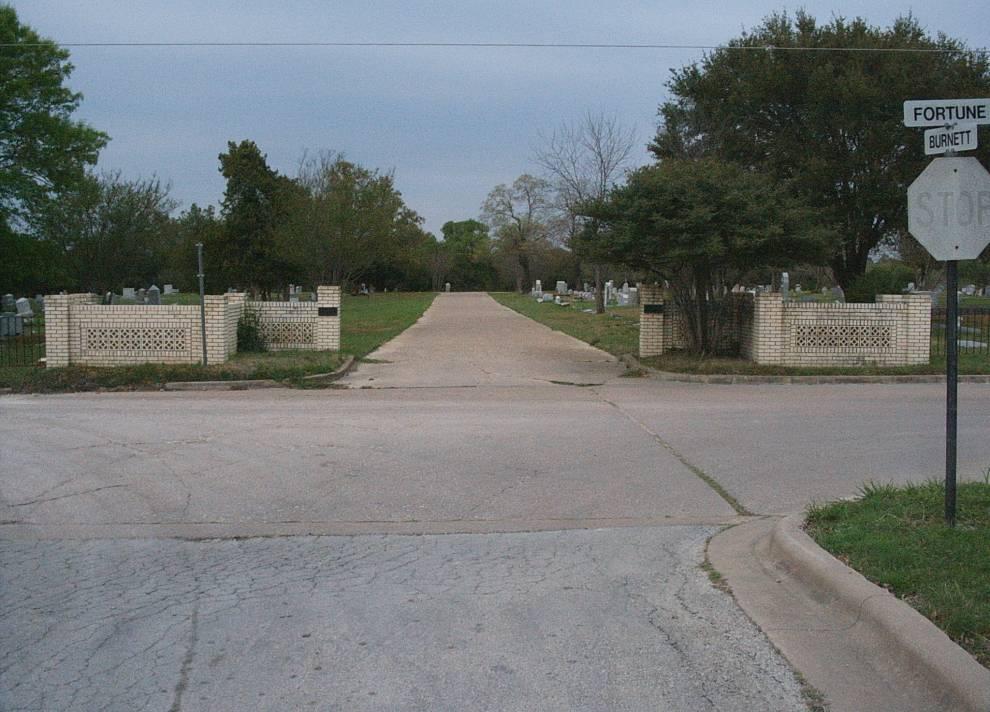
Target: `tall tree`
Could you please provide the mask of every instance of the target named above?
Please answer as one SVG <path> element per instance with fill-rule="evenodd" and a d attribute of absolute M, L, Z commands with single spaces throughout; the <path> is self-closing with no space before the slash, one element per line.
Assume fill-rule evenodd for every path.
<path fill-rule="evenodd" d="M 547 173 L 555 184 L 557 200 L 567 222 L 568 245 L 580 259 L 592 261 L 596 295 L 596 313 L 604 313 L 605 309 L 598 224 L 593 221 L 587 222 L 581 215 L 581 206 L 590 201 L 603 200 L 617 181 L 630 159 L 635 142 L 634 128 L 622 126 L 615 116 L 587 113 L 579 123 L 562 123 L 550 136 L 541 136 L 541 144 L 535 152 L 535 160 Z"/>
<path fill-rule="evenodd" d="M 902 126 L 902 102 L 909 99 L 984 96 L 990 89 L 990 71 L 986 54 L 968 52 L 962 43 L 942 36 L 931 38 L 913 17 L 898 18 L 888 29 L 873 27 L 863 20 L 837 18 L 824 26 L 802 11 L 792 18 L 785 14 L 770 15 L 761 26 L 729 42 L 727 48 L 714 51 L 699 63 L 677 70 L 668 85 L 674 98 L 660 106 L 661 126 L 651 149 L 658 158 L 713 156 L 759 170 L 786 182 L 814 208 L 833 231 L 830 265 L 839 284 L 847 285 L 864 271 L 869 255 L 878 244 L 906 231 L 906 187 L 925 166 L 920 131 Z M 984 160 L 990 151 L 981 149 Z"/>
<path fill-rule="evenodd" d="M 525 174 L 518 177 L 511 186 L 498 185 L 489 194 L 482 207 L 482 220 L 495 232 L 501 251 L 516 262 L 518 268 L 516 282 L 517 291 L 521 292 L 532 285 L 531 260 L 534 253 L 546 245 L 549 237 L 549 226 L 552 218 L 551 185 L 545 180 Z"/>
<path fill-rule="evenodd" d="M 102 293 L 129 283 L 149 284 L 159 279 L 167 256 L 170 227 L 170 213 L 177 205 L 169 195 L 169 188 L 156 179 L 124 180 L 118 172 L 97 177 L 90 177 L 66 194 L 46 211 L 42 227 L 47 240 L 58 246 L 61 256 L 61 276 L 64 288 L 78 289 Z"/>
<path fill-rule="evenodd" d="M 267 158 L 253 141 L 245 140 L 239 143 L 228 142 L 228 151 L 219 155 L 220 170 L 227 182 L 222 205 L 222 214 L 225 220 L 224 270 L 245 287 L 258 291 L 265 297 L 291 280 L 290 267 L 276 245 L 276 231 L 286 222 L 293 199 L 300 192 L 294 182 L 268 166 Z"/>
<path fill-rule="evenodd" d="M 449 255 L 449 268 L 451 280 L 457 289 L 466 290 L 480 290 L 492 288 L 496 278 L 495 270 L 492 263 L 491 244 L 487 225 L 479 221 L 470 219 L 461 221 L 447 221 L 442 227 L 443 241 L 442 245 Z"/>
<path fill-rule="evenodd" d="M 68 52 L 19 22 L 15 10 L 3 4 L 0 9 L 0 73 L 0 220 L 12 230 L 22 230 L 40 216 L 46 206 L 55 196 L 84 182 L 88 165 L 95 164 L 100 150 L 106 143 L 109 137 L 81 122 L 72 120 L 71 115 L 79 106 L 82 96 L 63 85 L 73 71 Z"/>
<path fill-rule="evenodd" d="M 333 152 L 324 152 L 302 160 L 296 181 L 301 190 L 282 233 L 282 242 L 287 255 L 312 284 L 343 284 L 360 277 L 376 264 L 405 258 L 408 250 L 415 249 L 422 238 L 421 217 L 405 205 L 400 192 L 395 189 L 393 177 L 358 165 Z"/>
<path fill-rule="evenodd" d="M 818 258 L 822 252 L 821 235 L 810 226 L 808 210 L 781 189 L 770 177 L 712 159 L 681 160 L 669 159 L 660 164 L 639 169 L 631 174 L 627 184 L 611 192 L 607 201 L 589 205 L 588 216 L 600 221 L 603 241 L 611 260 L 644 270 L 669 281 L 685 316 L 689 336 L 696 350 L 707 353 L 714 345 L 708 308 L 747 270 L 764 265 L 777 265 Z"/>

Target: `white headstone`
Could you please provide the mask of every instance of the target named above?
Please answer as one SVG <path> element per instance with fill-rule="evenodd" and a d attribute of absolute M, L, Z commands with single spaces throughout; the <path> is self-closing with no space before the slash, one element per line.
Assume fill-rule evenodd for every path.
<path fill-rule="evenodd" d="M 556 283 L 555 292 L 559 294 L 566 294 L 568 290 L 566 281 L 559 281 L 559 279 Z"/>
<path fill-rule="evenodd" d="M 451 290 L 451 284 L 450 282 L 446 282 L 445 285 L 445 292 L 449 293 Z"/>
<path fill-rule="evenodd" d="M 18 298 L 15 303 L 17 315 L 23 317 L 33 317 L 33 311 L 31 307 L 30 302 L 27 298 Z"/>
<path fill-rule="evenodd" d="M 12 311 L 15 307 L 16 301 L 13 294 L 7 294 L 3 295 L 2 302 L 2 309 L 5 311 Z"/>
<path fill-rule="evenodd" d="M 124 287 L 122 290 L 122 297 L 125 299 L 129 299 L 131 300 L 136 299 L 136 292 L 134 288 L 128 287 Z"/>
<path fill-rule="evenodd" d="M 781 275 L 781 292 L 783 300 L 786 301 L 789 299 L 789 273 L 784 271 Z"/>
<path fill-rule="evenodd" d="M 150 305 L 161 305 L 161 296 L 159 288 L 155 285 L 152 285 L 148 290 L 146 296 L 146 303 Z"/>

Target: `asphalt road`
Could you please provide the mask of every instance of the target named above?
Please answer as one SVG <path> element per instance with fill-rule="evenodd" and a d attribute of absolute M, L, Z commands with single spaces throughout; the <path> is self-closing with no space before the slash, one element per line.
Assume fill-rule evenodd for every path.
<path fill-rule="evenodd" d="M 852 495 L 863 481 L 920 479 L 941 474 L 943 395 L 940 385 L 714 386 L 626 378 L 612 358 L 508 311 L 482 295 L 442 295 L 420 323 L 373 356 L 386 363 L 363 364 L 340 390 L 6 396 L 0 399 L 0 709 L 452 709 L 802 709 L 799 687 L 791 671 L 727 595 L 712 587 L 700 565 L 705 538 L 740 514 L 795 511 L 811 500 Z M 990 386 L 963 384 L 960 391 L 960 471 L 977 478 L 990 464 Z"/>

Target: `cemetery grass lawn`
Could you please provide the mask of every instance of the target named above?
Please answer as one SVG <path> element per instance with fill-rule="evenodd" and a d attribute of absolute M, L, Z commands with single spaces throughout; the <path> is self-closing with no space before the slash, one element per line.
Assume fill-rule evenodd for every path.
<path fill-rule="evenodd" d="M 554 329 L 567 334 L 616 356 L 628 353 L 637 353 L 639 336 L 639 307 L 609 307 L 603 315 L 585 313 L 582 309 L 594 309 L 594 301 L 575 301 L 569 306 L 561 306 L 551 302 L 539 303 L 531 296 L 502 292 L 489 292 L 490 296 L 503 305 L 519 313 Z"/>
<path fill-rule="evenodd" d="M 154 390 L 171 381 L 234 380 L 270 379 L 298 387 L 319 387 L 325 384 L 304 380 L 304 376 L 331 372 L 341 365 L 349 354 L 360 359 L 413 324 L 429 306 L 435 297 L 433 293 L 392 293 L 361 297 L 343 296 L 341 310 L 341 352 L 289 351 L 238 353 L 225 363 L 210 366 L 146 364 L 111 368 L 98 368 L 78 366 L 50 369 L 35 367 L 0 368 L 0 388 L 9 388 L 16 392 L 54 392 L 108 390 Z"/>
<path fill-rule="evenodd" d="M 819 545 L 875 583 L 886 588 L 927 617 L 986 667 L 990 667 L 990 480 L 989 470 L 982 482 L 959 482 L 957 496 L 957 526 L 951 529 L 944 524 L 944 485 L 939 481 L 903 486 L 866 484 L 859 499 L 810 506 L 806 529 Z"/>

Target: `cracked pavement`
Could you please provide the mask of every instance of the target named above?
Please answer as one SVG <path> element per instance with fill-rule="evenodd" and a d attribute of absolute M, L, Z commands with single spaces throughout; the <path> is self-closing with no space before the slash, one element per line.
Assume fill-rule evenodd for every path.
<path fill-rule="evenodd" d="M 851 495 L 864 479 L 919 479 L 939 473 L 942 455 L 943 390 L 937 385 L 859 386 L 708 386 L 623 378 L 615 360 L 533 323 L 475 295 L 443 295 L 424 321 L 388 345 L 390 364 L 362 364 L 346 390 L 0 396 L 0 710 L 475 710 L 804 709 L 794 673 L 726 594 L 712 587 L 701 568 L 705 540 L 722 526 L 743 519 L 701 476 L 717 483 L 746 510 L 758 514 L 795 511 L 811 500 Z M 990 462 L 990 386 L 960 388 L 960 473 L 975 478 Z M 512 354 L 526 354 L 527 363 L 509 378 Z M 585 388 L 553 384 L 554 380 L 604 384 Z"/>

